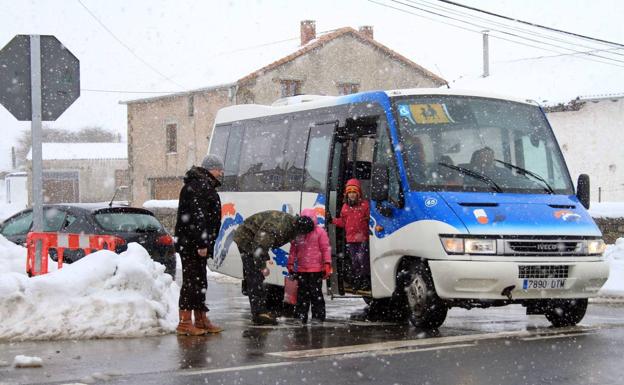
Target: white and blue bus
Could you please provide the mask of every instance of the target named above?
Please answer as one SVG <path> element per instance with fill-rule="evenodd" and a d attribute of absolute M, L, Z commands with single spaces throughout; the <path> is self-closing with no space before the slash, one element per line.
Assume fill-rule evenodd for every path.
<path fill-rule="evenodd" d="M 359 178 L 366 198 L 370 200 L 370 291 L 357 292 L 370 304 L 405 309 L 414 326 L 436 328 L 443 323 L 450 307 L 468 308 L 522 304 L 529 314 L 543 314 L 554 326 L 575 325 L 584 317 L 589 297 L 595 296 L 608 277 L 608 266 L 603 257 L 604 245 L 600 231 L 586 210 L 589 206 L 589 176 L 581 175 L 575 190 L 561 152 L 543 110 L 533 102 L 484 94 L 443 89 L 411 89 L 405 90 L 366 92 L 338 97 L 297 97 L 279 101 L 272 105 L 240 105 L 223 108 L 217 114 L 209 152 L 224 158 L 225 174 L 220 192 L 223 205 L 222 227 L 210 268 L 228 275 L 242 277 L 241 261 L 230 234 L 248 215 L 265 210 L 283 210 L 295 214 L 306 208 L 314 208 L 323 226 L 328 210 L 334 218 L 342 205 L 345 180 Z M 356 292 L 348 285 L 352 279 L 344 251 L 344 233 L 329 225 L 336 274 L 329 285 L 334 295 Z M 270 266 L 272 271 L 266 282 L 277 291 L 283 286 L 288 246 L 273 250 Z"/>

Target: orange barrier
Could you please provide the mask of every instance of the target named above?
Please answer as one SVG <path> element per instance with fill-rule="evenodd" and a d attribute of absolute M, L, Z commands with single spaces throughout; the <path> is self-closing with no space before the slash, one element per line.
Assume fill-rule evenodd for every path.
<path fill-rule="evenodd" d="M 117 247 L 126 243 L 124 239 L 116 236 L 108 235 L 95 235 L 43 232 L 30 232 L 27 236 L 27 256 L 26 271 L 29 276 L 34 276 L 48 273 L 48 255 L 50 249 L 56 249 L 58 268 L 62 268 L 65 249 L 72 250 L 83 250 L 86 255 L 96 251 L 106 249 L 111 251 L 115 251 Z M 42 255 L 40 270 L 36 269 L 35 259 L 36 248 L 39 241 Z"/>

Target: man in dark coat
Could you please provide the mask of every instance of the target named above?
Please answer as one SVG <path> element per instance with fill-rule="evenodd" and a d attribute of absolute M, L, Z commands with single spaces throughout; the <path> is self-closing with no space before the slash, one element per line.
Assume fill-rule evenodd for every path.
<path fill-rule="evenodd" d="M 314 229 L 314 224 L 311 218 L 303 216 L 297 216 L 279 211 L 263 211 L 247 218 L 236 230 L 233 238 L 236 243 L 240 253 L 243 266 L 243 273 L 249 298 L 253 322 L 257 324 L 276 324 L 275 317 L 266 311 L 266 295 L 263 285 L 264 278 L 269 272 L 266 266 L 266 262 L 269 258 L 269 250 L 279 247 L 291 241 L 299 234 L 306 234 Z"/>
<path fill-rule="evenodd" d="M 204 158 L 201 167 L 194 166 L 186 173 L 183 186 L 180 193 L 175 230 L 176 242 L 176 249 L 180 255 L 182 263 L 182 284 L 179 300 L 180 321 L 177 330 L 177 334 L 192 335 L 202 335 L 208 333 L 217 333 L 223 330 L 208 320 L 207 313 L 208 309 L 205 303 L 207 286 L 207 258 L 212 258 L 214 246 L 221 224 L 221 201 L 216 189 L 221 184 L 220 180 L 223 175 L 223 163 L 217 156 L 209 155 Z M 195 323 L 191 320 L 194 314 Z"/>

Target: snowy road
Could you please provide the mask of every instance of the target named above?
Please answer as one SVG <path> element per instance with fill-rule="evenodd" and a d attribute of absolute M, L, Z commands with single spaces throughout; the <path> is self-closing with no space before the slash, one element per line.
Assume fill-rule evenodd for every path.
<path fill-rule="evenodd" d="M 535 383 L 598 384 L 618 383 L 624 372 L 620 358 L 624 353 L 624 305 L 591 304 L 587 315 L 579 327 L 553 330 L 542 316 L 526 316 L 521 306 L 482 310 L 452 310 L 438 333 L 426 334 L 409 326 L 348 320 L 350 313 L 364 307 L 362 299 L 345 299 L 328 302 L 329 321 L 325 324 L 300 327 L 282 322 L 278 327 L 256 327 L 248 319 L 246 297 L 241 297 L 238 285 L 210 282 L 209 299 L 212 318 L 226 329 L 222 334 L 203 337 L 178 337 L 174 335 L 129 339 L 75 340 L 0 343 L 0 360 L 10 364 L 17 354 L 43 358 L 42 368 L 15 369 L 8 365 L 0 367 L 0 384 L 56 383 L 151 384 L 279 384 L 312 383 L 351 384 L 355 383 L 404 384 L 530 384 Z"/>

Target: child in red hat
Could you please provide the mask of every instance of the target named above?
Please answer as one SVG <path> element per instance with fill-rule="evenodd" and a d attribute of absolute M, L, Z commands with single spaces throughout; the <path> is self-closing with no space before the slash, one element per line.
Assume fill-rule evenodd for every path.
<path fill-rule="evenodd" d="M 346 247 L 352 263 L 352 288 L 355 290 L 370 290 L 370 285 L 369 238 L 369 225 L 370 209 L 369 202 L 362 198 L 362 194 L 360 182 L 356 179 L 351 179 L 347 181 L 345 189 L 345 202 L 342 207 L 340 213 L 340 217 L 332 219 L 331 222 L 338 227 L 344 228 L 346 236 Z"/>

